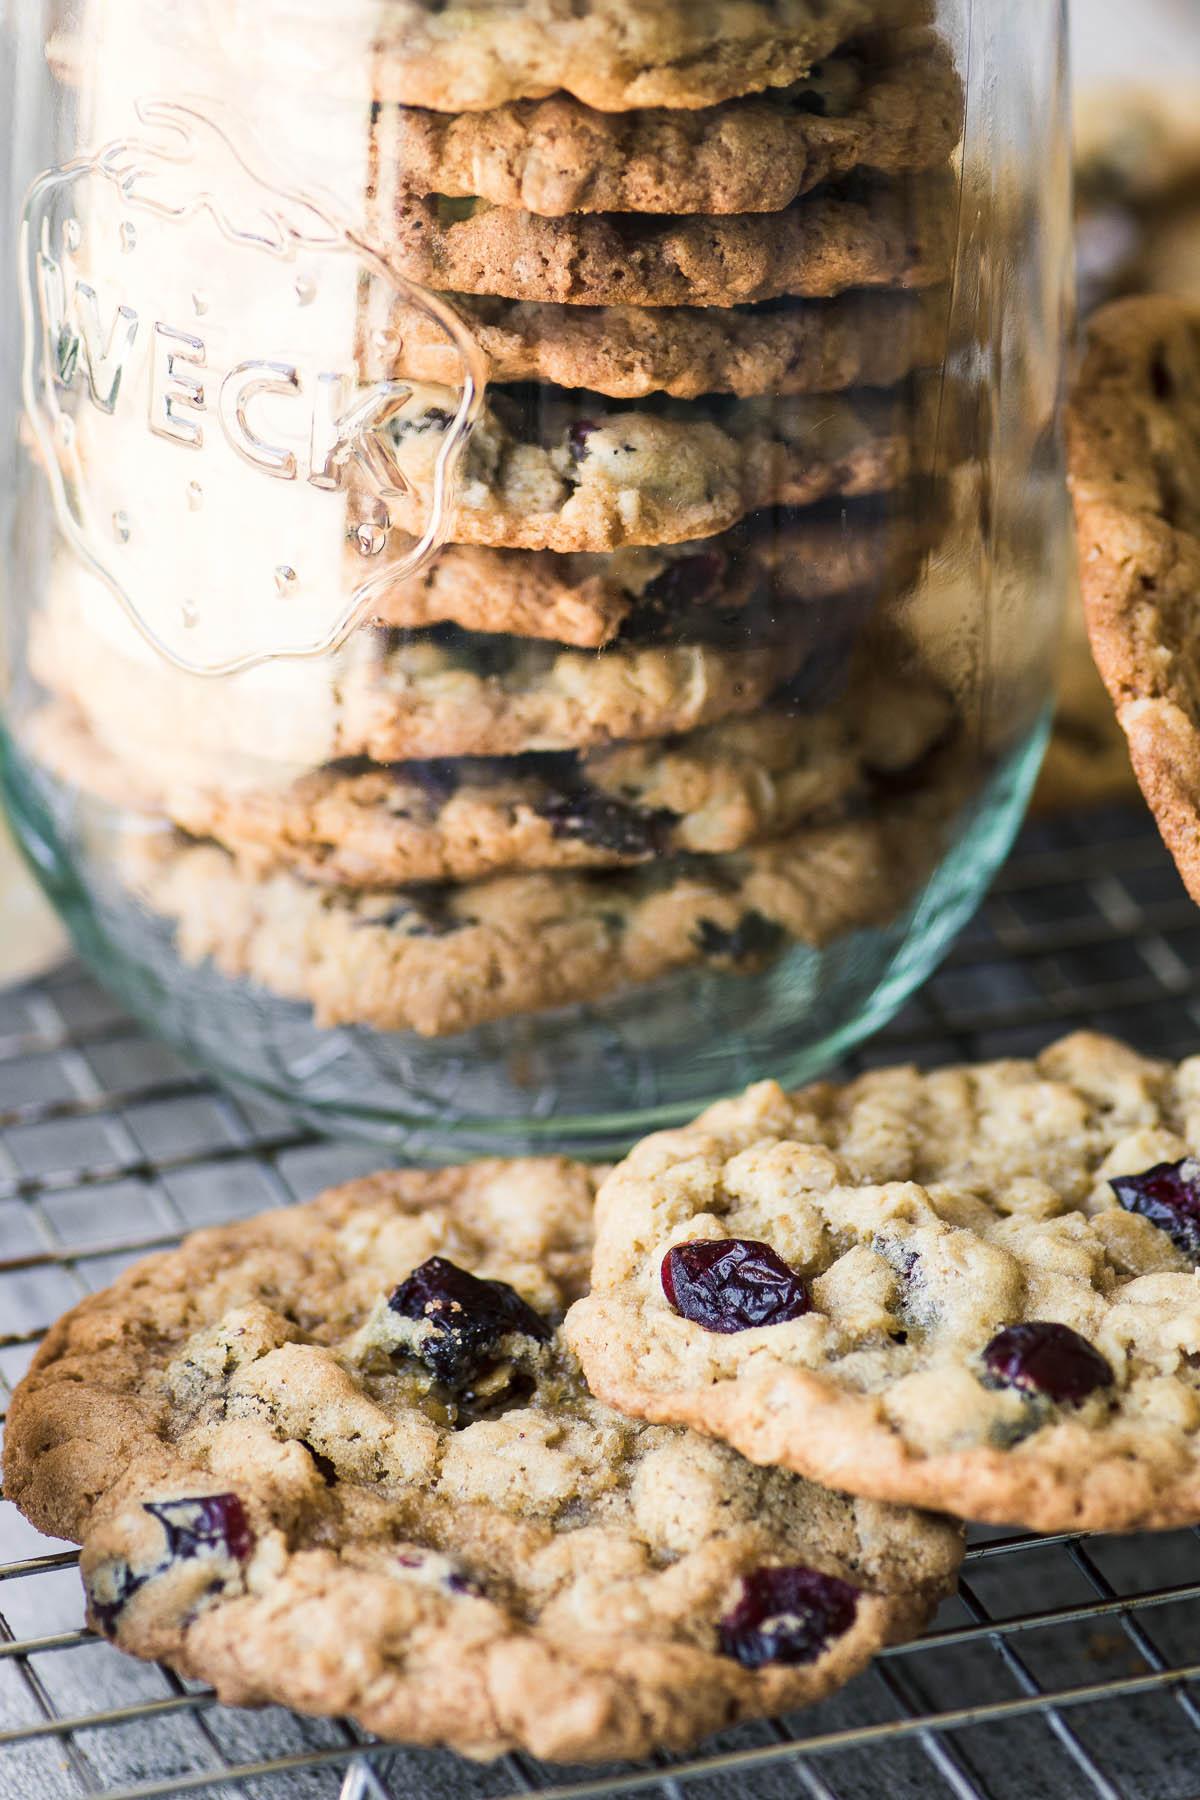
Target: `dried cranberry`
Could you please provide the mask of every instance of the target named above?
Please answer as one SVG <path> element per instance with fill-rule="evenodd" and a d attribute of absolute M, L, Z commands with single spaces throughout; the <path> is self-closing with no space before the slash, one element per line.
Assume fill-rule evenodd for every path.
<path fill-rule="evenodd" d="M 1200 1264 L 1200 1160 L 1188 1157 L 1176 1163 L 1157 1164 L 1138 1174 L 1118 1177 L 1109 1182 L 1123 1208 L 1146 1218 L 1166 1233 L 1180 1250 L 1192 1260 Z"/>
<path fill-rule="evenodd" d="M 111 1639 L 116 1635 L 117 1622 L 126 1604 L 147 1582 L 149 1575 L 136 1576 L 126 1563 L 120 1565 L 108 1564 L 93 1574 L 88 1584 L 88 1610 L 90 1619 L 104 1636 Z M 102 1580 L 109 1593 L 109 1598 L 100 1599 L 96 1591 Z"/>
<path fill-rule="evenodd" d="M 182 1559 L 216 1553 L 228 1555 L 241 1562 L 248 1560 L 254 1548 L 254 1537 L 242 1502 L 235 1493 L 144 1504 L 144 1508 L 162 1523 L 166 1535 L 169 1558 Z"/>
<path fill-rule="evenodd" d="M 805 1282 L 768 1245 L 750 1239 L 697 1240 L 672 1247 L 661 1264 L 661 1280 L 666 1297 L 678 1314 L 712 1331 L 728 1334 L 757 1327 L 784 1323 L 810 1311 L 811 1299 Z"/>
<path fill-rule="evenodd" d="M 801 1664 L 815 1661 L 830 1641 L 851 1629 L 857 1613 L 858 1591 L 846 1582 L 806 1566 L 766 1566 L 743 1578 L 739 1599 L 718 1625 L 720 1650 L 751 1670 L 768 1663 Z"/>
<path fill-rule="evenodd" d="M 1081 1335 L 1061 1323 L 1036 1321 L 1017 1324 L 1001 1331 L 987 1345 L 982 1354 L 985 1366 L 995 1381 L 1046 1397 L 1055 1402 L 1080 1402 L 1096 1389 L 1113 1384 L 1114 1374 L 1107 1360 Z"/>
<path fill-rule="evenodd" d="M 508 1283 L 478 1278 L 443 1257 L 431 1257 L 394 1290 L 389 1299 L 389 1308 L 406 1319 L 430 1323 L 433 1328 L 413 1351 L 437 1379 L 453 1389 L 463 1389 L 479 1374 L 501 1338 L 516 1333 L 545 1343 L 551 1336 L 551 1329 Z"/>
<path fill-rule="evenodd" d="M 578 790 L 551 794 L 536 803 L 535 811 L 550 823 L 555 839 L 575 838 L 595 848 L 626 857 L 648 857 L 664 853 L 669 847 L 671 831 L 679 816 L 666 809 L 641 808 L 603 795 L 585 787 Z"/>
<path fill-rule="evenodd" d="M 568 429 L 568 443 L 572 454 L 577 461 L 582 461 L 588 454 L 587 445 L 589 437 L 600 428 L 594 420 L 582 419 L 574 422 Z"/>
<path fill-rule="evenodd" d="M 391 768 L 397 779 L 411 782 L 420 788 L 423 794 L 433 803 L 440 806 L 454 795 L 460 784 L 460 772 L 453 762 L 445 759 L 398 763 Z"/>
<path fill-rule="evenodd" d="M 775 953 L 782 945 L 786 936 L 783 926 L 752 909 L 741 917 L 733 928 L 728 930 L 702 918 L 697 925 L 694 940 L 702 955 L 709 958 L 739 964 Z"/>

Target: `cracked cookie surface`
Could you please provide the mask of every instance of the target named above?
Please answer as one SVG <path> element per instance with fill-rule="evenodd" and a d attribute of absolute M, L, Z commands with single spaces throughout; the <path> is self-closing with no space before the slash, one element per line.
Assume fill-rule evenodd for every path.
<path fill-rule="evenodd" d="M 611 553 L 526 551 L 448 544 L 420 575 L 393 583 L 381 593 L 373 616 L 378 623 L 410 630 L 449 621 L 469 631 L 546 639 L 577 647 L 598 648 L 607 644 L 748 643 L 761 628 L 777 636 L 792 609 L 819 603 L 830 625 L 857 617 L 863 595 L 894 601 L 910 583 L 939 526 L 937 497 L 926 494 L 913 509 L 887 495 L 859 502 L 749 516 L 727 532 L 674 545 L 626 547 Z"/>
<path fill-rule="evenodd" d="M 472 0 L 450 0 L 434 10 L 416 0 L 386 0 L 372 75 L 375 97 L 449 112 L 474 111 L 563 89 L 600 110 L 619 112 L 648 105 L 690 109 L 710 105 L 740 94 L 790 84 L 857 31 L 919 22 L 930 10 L 918 0 L 732 0 L 662 0 L 650 10 L 633 0 L 524 0 L 519 9 L 484 9 Z"/>
<path fill-rule="evenodd" d="M 1093 316 L 1087 328 L 1087 347 L 1068 413 L 1068 447 L 1084 607 L 1092 650 L 1126 737 L 1137 780 L 1193 898 L 1200 901 L 1200 629 L 1196 598 L 1200 588 L 1200 306 L 1193 302 L 1148 296 L 1114 303 Z"/>
<path fill-rule="evenodd" d="M 844 1086 L 823 1083 L 789 1096 L 771 1082 L 708 1110 L 690 1128 L 646 1139 L 607 1181 L 600 1195 L 593 1292 L 571 1312 L 566 1331 L 597 1393 L 641 1417 L 688 1422 L 728 1440 L 756 1460 L 778 1462 L 851 1490 L 1041 1530 L 1162 1528 L 1194 1522 L 1200 1503 L 1200 1165 L 1200 1059 L 1173 1066 L 1143 1058 L 1113 1040 L 1082 1032 L 1053 1045 L 1038 1058 L 920 1072 L 908 1067 L 875 1070 Z"/>
<path fill-rule="evenodd" d="M 382 252 L 410 279 L 438 291 L 499 296 L 514 300 L 592 306 L 727 307 L 784 297 L 827 298 L 857 287 L 926 288 L 943 284 L 951 274 L 958 194 L 949 172 L 900 180 L 858 178 L 820 190 L 778 213 L 668 218 L 612 213 L 553 219 L 479 202 L 404 192 L 379 198 L 373 229 Z"/>
<path fill-rule="evenodd" d="M 380 144 L 415 190 L 453 197 L 472 197 L 546 217 L 602 212 L 731 214 L 779 212 L 804 192 L 861 166 L 891 173 L 924 171 L 946 161 L 961 135 L 962 86 L 946 46 L 923 40 L 897 48 L 891 61 L 873 62 L 850 46 L 791 85 L 707 109 L 642 109 L 614 114 L 598 112 L 563 92 L 539 101 L 519 101 L 491 111 L 456 114 L 401 108 L 379 124 Z"/>
<path fill-rule="evenodd" d="M 446 509 L 446 541 L 569 553 L 683 542 L 723 531 L 753 512 L 770 507 L 804 507 L 834 497 L 856 498 L 891 491 L 930 468 L 941 410 L 937 383 L 921 378 L 899 390 L 742 399 L 713 396 L 702 406 L 658 396 L 634 409 L 588 393 L 529 384 L 492 390 L 466 445 Z M 387 502 L 393 525 L 418 535 L 434 504 L 437 460 L 459 397 L 452 389 L 416 383 L 387 426 L 388 443 L 405 489 Z"/>
<path fill-rule="evenodd" d="M 550 1758 L 613 1758 L 685 1746 L 723 1726 L 811 1701 L 849 1679 L 881 1644 L 917 1630 L 955 1576 L 961 1535 L 947 1520 L 831 1494 L 785 1472 L 759 1470 L 711 1439 L 624 1419 L 591 1398 L 557 1325 L 586 1282 L 596 1170 L 550 1159 L 368 1176 L 306 1204 L 204 1232 L 130 1270 L 53 1326 L 10 1407 L 4 1490 L 41 1529 L 80 1541 L 91 1623 L 123 1648 L 213 1684 L 225 1704 L 281 1703 L 316 1714 L 348 1713 L 374 1733 L 491 1757 L 518 1746 Z M 799 1613 L 792 1633 L 755 1629 L 754 1601 L 783 1583 Z"/>
<path fill-rule="evenodd" d="M 446 296 L 486 358 L 492 383 L 538 380 L 618 398 L 637 399 L 658 391 L 686 400 L 710 393 L 749 396 L 837 392 L 852 387 L 889 387 L 919 369 L 937 367 L 945 352 L 948 306 L 945 290 L 935 288 L 914 293 L 855 292 L 825 301 L 782 300 L 749 307 L 564 306 L 454 293 Z M 397 304 L 388 320 L 381 357 L 391 373 L 455 387 L 461 382 L 462 357 L 441 326 L 417 309 Z"/>

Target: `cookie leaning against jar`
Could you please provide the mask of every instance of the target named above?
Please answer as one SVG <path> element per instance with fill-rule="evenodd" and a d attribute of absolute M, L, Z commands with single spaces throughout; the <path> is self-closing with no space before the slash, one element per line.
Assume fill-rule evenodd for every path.
<path fill-rule="evenodd" d="M 282 1703 L 313 1714 L 349 1714 L 374 1733 L 489 1758 L 519 1747 L 555 1759 L 611 1759 L 685 1747 L 725 1726 L 813 1701 L 853 1676 L 879 1646 L 917 1631 L 953 1582 L 963 1544 L 950 1520 L 832 1494 L 784 1471 L 758 1469 L 708 1437 L 628 1421 L 592 1399 L 560 1333 L 564 1309 L 586 1286 L 596 1171 L 562 1159 L 385 1173 L 353 1182 L 310 1203 L 201 1233 L 135 1267 L 53 1327 L 10 1406 L 4 1492 L 43 1530 L 78 1540 L 91 1625 L 122 1648 L 213 1684 L 225 1704 Z"/>
<path fill-rule="evenodd" d="M 1047 1530 L 1164 1528 L 1196 1522 L 1200 1506 L 1200 1058 L 1173 1067 L 1084 1032 L 1055 1043 L 1038 1058 L 920 1072 L 913 1068 L 878 1069 L 845 1086 L 823 1083 L 788 1096 L 773 1082 L 709 1109 L 687 1128 L 647 1138 L 607 1180 L 599 1196 L 592 1292 L 569 1314 L 566 1333 L 598 1395 L 641 1418 L 688 1423 L 731 1442 L 745 1454 L 872 1497 L 936 1504 L 968 1517 Z"/>
<path fill-rule="evenodd" d="M 1092 650 L 1127 739 L 1135 775 L 1192 897 L 1200 900 L 1200 673 L 1197 596 L 1200 591 L 1200 303 L 1147 295 L 1113 303 L 1094 315 L 1087 328 L 1086 354 L 1068 408 L 1068 446 L 1084 608 Z"/>

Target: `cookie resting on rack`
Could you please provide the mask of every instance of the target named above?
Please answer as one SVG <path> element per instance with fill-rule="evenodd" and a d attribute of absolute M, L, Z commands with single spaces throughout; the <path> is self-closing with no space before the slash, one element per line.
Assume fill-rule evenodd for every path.
<path fill-rule="evenodd" d="M 1174 1066 L 1145 1059 L 1113 1040 L 1083 1032 L 1054 1044 L 1034 1062 L 1008 1061 L 922 1073 L 907 1067 L 872 1071 L 846 1086 L 819 1084 L 789 1096 L 771 1082 L 707 1110 L 692 1126 L 646 1139 L 608 1179 L 599 1197 L 593 1291 L 569 1315 L 566 1331 L 595 1391 L 610 1403 L 654 1421 L 686 1422 L 730 1442 L 755 1461 L 781 1464 L 842 1489 L 1040 1530 L 1127 1530 L 1195 1524 L 1200 1506 L 1200 1058 Z"/>
<path fill-rule="evenodd" d="M 593 1399 L 560 1336 L 561 1315 L 586 1282 L 596 1170 L 556 1159 L 386 1173 L 353 1182 L 311 1203 L 197 1234 L 84 1301 L 53 1328 L 12 1401 L 6 1447 L 5 1491 L 40 1529 L 80 1541 L 91 1625 L 122 1648 L 214 1685 L 222 1702 L 349 1715 L 374 1733 L 489 1758 L 518 1747 L 549 1758 L 602 1759 L 684 1747 L 740 1719 L 778 1712 L 825 1695 L 860 1669 L 879 1646 L 919 1629 L 955 1577 L 962 1537 L 948 1520 L 830 1493 L 784 1471 L 758 1469 L 710 1438 L 624 1419 Z"/>

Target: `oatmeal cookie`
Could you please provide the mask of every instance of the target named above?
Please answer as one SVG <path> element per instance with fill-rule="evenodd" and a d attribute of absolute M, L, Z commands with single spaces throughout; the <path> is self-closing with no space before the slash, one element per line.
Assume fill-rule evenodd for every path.
<path fill-rule="evenodd" d="M 1200 1058 L 1174 1066 L 1143 1058 L 1113 1040 L 1082 1032 L 1053 1045 L 1034 1061 L 1009 1061 L 921 1073 L 910 1067 L 875 1070 L 844 1086 L 822 1083 L 789 1095 L 769 1081 L 710 1109 L 686 1129 L 649 1138 L 611 1175 L 600 1194 L 593 1290 L 570 1314 L 566 1331 L 596 1393 L 637 1416 L 695 1424 L 763 1463 L 775 1462 L 856 1492 L 1044 1530 L 1127 1530 L 1192 1524 L 1200 1513 L 1200 1280 Z"/>
<path fill-rule="evenodd" d="M 417 576 L 397 582 L 380 596 L 375 616 L 379 623 L 409 629 L 450 621 L 468 630 L 549 639 L 581 648 L 597 648 L 617 640 L 630 644 L 664 642 L 747 643 L 762 629 L 774 637 L 794 609 L 819 602 L 829 626 L 855 618 L 862 596 L 898 597 L 911 582 L 936 533 L 939 508 L 927 494 L 910 506 L 891 497 L 801 511 L 751 516 L 724 534 L 674 545 L 624 548 L 614 552 L 563 554 L 449 545 Z"/>
<path fill-rule="evenodd" d="M 745 307 L 564 306 L 458 294 L 446 295 L 487 360 L 493 384 L 535 380 L 634 400 L 658 391 L 683 399 L 728 392 L 741 397 L 835 392 L 852 387 L 889 387 L 916 371 L 937 367 L 945 353 L 949 313 L 947 290 L 934 288 L 918 292 L 852 293 L 830 300 L 783 300 Z M 391 375 L 456 386 L 461 381 L 462 357 L 443 330 L 418 309 L 398 303 L 388 320 L 382 358 Z"/>
<path fill-rule="evenodd" d="M 947 45 L 924 36 L 881 64 L 849 49 L 818 65 L 796 83 L 710 108 L 601 113 L 562 91 L 542 100 L 521 100 L 490 111 L 453 114 L 401 107 L 380 123 L 380 154 L 388 157 L 416 190 L 451 197 L 477 197 L 493 204 L 548 217 L 588 213 L 713 214 L 777 212 L 817 185 L 861 167 L 897 174 L 928 170 L 946 162 L 960 137 L 963 90 Z"/>
<path fill-rule="evenodd" d="M 1086 355 L 1069 408 L 1068 439 L 1084 605 L 1093 652 L 1128 741 L 1134 772 L 1193 898 L 1200 900 L 1200 614 L 1195 601 L 1200 590 L 1200 304 L 1148 296 L 1112 304 L 1093 317 L 1088 330 Z"/>
<path fill-rule="evenodd" d="M 114 804 L 164 815 L 194 837 L 210 837 L 234 853 L 244 872 L 261 876 L 281 867 L 320 884 L 352 887 L 472 880 L 511 869 L 600 868 L 633 865 L 678 852 L 724 853 L 864 800 L 879 780 L 890 781 L 918 765 L 947 734 L 953 713 L 947 696 L 932 686 L 870 677 L 856 681 L 840 701 L 823 711 L 764 711 L 685 736 L 588 752 L 377 765 L 361 761 L 327 765 L 280 789 L 154 787 L 151 771 L 132 771 L 103 752 L 81 721 L 62 708 L 49 708 L 31 721 L 27 741 L 42 769 Z"/>
<path fill-rule="evenodd" d="M 570 1760 L 641 1756 L 657 1747 L 682 1749 L 725 1725 L 813 1701 L 853 1675 L 879 1646 L 917 1630 L 954 1579 L 961 1533 L 947 1520 L 829 1493 L 785 1472 L 760 1470 L 709 1438 L 623 1419 L 590 1397 L 558 1326 L 586 1280 L 595 1171 L 559 1158 L 380 1173 L 330 1191 L 316 1201 L 192 1235 L 179 1248 L 141 1262 L 58 1321 L 13 1400 L 6 1437 L 5 1491 L 42 1530 L 79 1540 L 91 1625 L 122 1648 L 214 1685 L 223 1704 L 281 1703 L 312 1714 L 348 1714 L 373 1733 L 491 1758 L 513 1748 Z"/>
<path fill-rule="evenodd" d="M 751 399 L 712 397 L 701 406 L 656 396 L 633 411 L 596 395 L 529 384 L 493 390 L 469 438 L 447 511 L 446 541 L 567 553 L 681 542 L 722 531 L 752 512 L 769 507 L 803 507 L 836 495 L 850 498 L 890 491 L 932 467 L 941 398 L 936 381 L 917 381 L 911 390 Z M 405 488 L 387 503 L 394 526 L 417 535 L 432 512 L 437 459 L 458 400 L 454 390 L 416 383 L 387 425 L 391 452 Z"/>
<path fill-rule="evenodd" d="M 620 112 L 642 107 L 702 108 L 738 95 L 792 84 L 845 40 L 863 30 L 911 24 L 928 17 L 930 7 L 919 0 L 665 0 L 648 9 L 636 0 L 525 0 L 520 9 L 485 10 L 471 0 L 451 0 L 433 10 L 415 0 L 388 0 L 381 23 L 373 78 L 376 98 L 454 113 L 494 108 L 512 100 L 550 95 L 561 88 L 599 111 Z"/>
<path fill-rule="evenodd" d="M 779 213 L 669 218 L 603 213 L 554 220 L 477 201 L 401 192 L 379 198 L 374 226 L 382 250 L 408 278 L 434 290 L 586 306 L 727 307 L 782 297 L 829 298 L 856 287 L 923 288 L 944 284 L 952 271 L 958 190 L 948 173 L 892 181 L 856 179 L 821 190 Z"/>
<path fill-rule="evenodd" d="M 585 1001 L 695 965 L 747 974 L 763 968 L 795 941 L 819 946 L 852 929 L 890 922 L 941 856 L 949 811 L 946 795 L 936 790 L 869 816 L 803 829 L 764 845 L 723 856 L 666 858 L 642 869 L 512 874 L 458 886 L 361 891 L 321 887 L 281 871 L 255 880 L 218 846 L 163 834 L 130 834 L 119 856 L 123 877 L 141 902 L 173 923 L 179 953 L 191 964 L 210 959 L 220 971 L 311 1006 L 318 1025 L 358 1024 L 435 1036 L 459 1033 L 494 1019 Z"/>
<path fill-rule="evenodd" d="M 652 645 L 616 642 L 596 653 L 544 640 L 465 632 L 450 624 L 418 632 L 359 630 L 341 651 L 316 661 L 268 664 L 214 682 L 168 667 L 115 612 L 106 592 L 86 624 L 62 595 L 39 617 L 31 635 L 31 663 L 39 682 L 76 708 L 104 747 L 132 766 L 142 762 L 157 778 L 210 786 L 215 772 L 232 781 L 239 763 L 259 782 L 288 765 L 311 766 L 363 755 L 378 763 L 592 748 L 622 740 L 665 737 L 754 710 L 813 655 L 821 608 L 796 608 L 794 626 L 749 649 L 699 643 Z"/>

